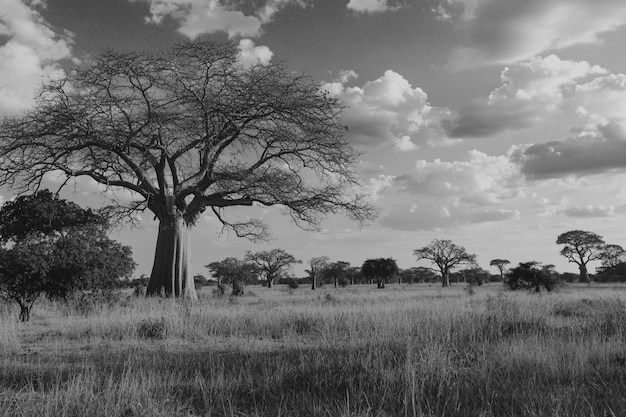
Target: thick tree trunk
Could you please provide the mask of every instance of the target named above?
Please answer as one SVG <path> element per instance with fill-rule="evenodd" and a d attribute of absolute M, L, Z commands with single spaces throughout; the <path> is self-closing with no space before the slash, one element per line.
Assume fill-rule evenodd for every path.
<path fill-rule="evenodd" d="M 21 304 L 20 305 L 20 310 L 19 319 L 21 322 L 25 322 L 29 321 L 30 317 L 30 313 L 31 307 L 33 305 Z"/>
<path fill-rule="evenodd" d="M 191 226 L 185 222 L 181 216 L 175 219 L 160 221 L 154 262 L 146 293 L 147 296 L 163 295 L 167 297 L 181 297 L 192 300 L 197 300 L 190 262 L 189 233 Z"/>
<path fill-rule="evenodd" d="M 591 284 L 590 278 L 586 267 L 586 264 L 580 264 L 579 267 L 580 277 L 580 281 L 583 282 L 590 284 Z"/>
<path fill-rule="evenodd" d="M 311 283 L 311 289 L 314 290 L 316 289 L 316 274 L 312 274 Z"/>
<path fill-rule="evenodd" d="M 443 273 L 442 280 L 442 287 L 446 287 L 450 286 L 449 275 L 449 274 L 447 271 Z"/>
<path fill-rule="evenodd" d="M 267 287 L 270 288 L 272 287 L 272 283 L 273 279 L 268 278 L 267 281 Z"/>

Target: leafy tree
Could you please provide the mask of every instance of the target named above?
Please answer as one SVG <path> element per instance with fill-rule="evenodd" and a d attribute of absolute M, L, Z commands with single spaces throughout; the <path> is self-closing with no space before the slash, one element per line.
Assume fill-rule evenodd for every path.
<path fill-rule="evenodd" d="M 34 303 L 42 293 L 46 292 L 51 287 L 47 276 L 51 266 L 50 264 L 52 247 L 48 242 L 38 242 L 24 239 L 9 249 L 5 248 L 0 248 L 0 293 L 6 298 L 16 301 L 20 308 L 19 320 L 24 322 L 30 320 L 30 312 Z"/>
<path fill-rule="evenodd" d="M 473 267 L 471 268 L 464 269 L 454 273 L 454 274 L 459 276 L 463 282 L 476 285 L 482 285 L 485 281 L 489 281 L 490 274 L 485 270 L 479 267 Z"/>
<path fill-rule="evenodd" d="M 504 270 L 506 266 L 506 265 L 510 264 L 510 261 L 506 259 L 494 259 L 490 261 L 490 266 L 494 266 L 498 268 L 500 275 L 501 282 L 502 281 L 504 281 Z"/>
<path fill-rule="evenodd" d="M 604 246 L 600 256 L 603 268 L 611 268 L 617 266 L 617 265 L 626 261 L 626 252 L 620 245 L 612 244 L 608 244 Z"/>
<path fill-rule="evenodd" d="M 421 282 L 432 282 L 437 280 L 437 276 L 430 268 L 422 267 L 411 267 L 401 271 L 402 278 L 404 282 L 409 284 Z"/>
<path fill-rule="evenodd" d="M 400 271 L 395 260 L 391 258 L 377 258 L 375 259 L 369 259 L 364 262 L 361 268 L 362 275 L 367 279 L 376 281 L 378 290 L 385 287 L 385 282 Z"/>
<path fill-rule="evenodd" d="M 209 209 L 225 228 L 250 239 L 264 239 L 269 235 L 266 225 L 258 219 L 229 217 L 225 211 L 234 206 L 279 206 L 294 223 L 306 229 L 319 229 L 321 220 L 329 214 L 344 214 L 361 224 L 375 218 L 375 210 L 364 195 L 352 193 L 351 187 L 359 182 L 351 166 L 359 155 L 343 138 L 345 128 L 340 122 L 343 106 L 339 99 L 321 91 L 318 83 L 307 77 L 295 74 L 279 63 L 249 65 L 241 63 L 235 44 L 200 40 L 180 44 L 159 53 L 133 53 L 106 51 L 68 73 L 64 80 L 46 82 L 33 109 L 19 116 L 4 118 L 0 126 L 0 184 L 22 192 L 38 188 L 48 172 L 60 172 L 68 178 L 88 177 L 110 189 L 126 190 L 133 196 L 130 203 L 113 199 L 107 214 L 113 218 L 130 220 L 137 211 L 150 210 L 159 222 L 154 261 L 146 294 L 197 298 L 190 269 L 189 232 L 203 213 Z"/>
<path fill-rule="evenodd" d="M 258 271 L 257 267 L 254 265 L 234 257 L 228 257 L 221 261 L 211 263 L 206 266 L 217 281 L 218 285 L 218 288 L 223 288 L 223 285 L 230 284 L 232 288 L 232 296 L 243 295 L 244 291 L 245 285 L 256 278 Z"/>
<path fill-rule="evenodd" d="M 353 267 L 355 266 L 348 268 L 347 273 L 350 285 L 354 285 L 354 284 L 362 282 L 364 278 L 361 272 L 361 268 L 359 267 Z"/>
<path fill-rule="evenodd" d="M 417 260 L 426 259 L 437 265 L 442 278 L 442 286 L 446 287 L 450 285 L 450 272 L 456 267 L 463 264 L 470 265 L 475 263 L 476 255 L 467 253 L 465 247 L 454 244 L 451 240 L 441 240 L 437 239 L 432 241 L 429 245 L 422 248 L 414 250 L 414 254 L 417 258 Z"/>
<path fill-rule="evenodd" d="M 319 257 L 314 257 L 309 261 L 310 269 L 306 271 L 309 275 L 311 282 L 311 289 L 315 290 L 318 283 L 325 269 L 330 262 L 330 258 L 326 256 Z"/>
<path fill-rule="evenodd" d="M 0 210 L 0 240 L 2 244 L 0 264 L 0 291 L 17 302 L 21 308 L 20 319 L 24 321 L 29 320 L 31 307 L 40 295 L 65 298 L 73 292 L 81 290 L 109 290 L 121 284 L 120 278 L 130 277 L 135 267 L 130 248 L 113 241 L 106 236 L 107 224 L 104 217 L 58 197 L 46 190 L 42 190 L 32 195 L 21 196 L 4 204 Z"/>
<path fill-rule="evenodd" d="M 554 265 L 542 265 L 538 262 L 532 261 L 530 262 L 520 263 L 517 267 L 510 269 L 506 275 L 505 284 L 509 289 L 516 290 L 520 289 L 533 290 L 539 293 L 543 287 L 546 291 L 552 291 L 557 286 L 557 274 L 553 271 Z"/>
<path fill-rule="evenodd" d="M 568 259 L 569 262 L 579 265 L 580 281 L 589 283 L 591 282 L 587 268 L 587 263 L 594 260 L 602 259 L 605 243 L 602 237 L 592 232 L 577 230 L 572 230 L 564 233 L 558 236 L 556 243 L 565 246 L 561 249 L 560 254 Z"/>
<path fill-rule="evenodd" d="M 350 263 L 343 261 L 339 261 L 328 264 L 324 270 L 324 278 L 331 281 L 336 289 L 338 285 L 342 286 L 346 286 L 349 280 L 349 275 Z"/>
<path fill-rule="evenodd" d="M 267 283 L 268 288 L 271 288 L 273 281 L 286 272 L 293 264 L 302 263 L 293 256 L 282 249 L 276 248 L 269 251 L 261 251 L 254 253 L 248 251 L 244 258 L 245 261 L 256 265 L 264 276 Z"/>

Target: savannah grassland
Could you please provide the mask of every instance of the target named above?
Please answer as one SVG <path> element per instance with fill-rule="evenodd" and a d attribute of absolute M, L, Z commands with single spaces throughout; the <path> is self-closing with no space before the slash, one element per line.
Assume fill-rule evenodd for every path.
<path fill-rule="evenodd" d="M 190 305 L 180 301 L 123 297 L 117 303 L 69 306 L 42 300 L 35 305 L 30 323 L 17 322 L 17 308 L 11 304 L 0 304 L 0 416 L 497 416 L 626 416 L 626 286 L 569 286 L 555 293 L 534 294 L 504 291 L 498 283 L 478 288 L 472 296 L 459 284 L 447 289 L 423 285 L 391 285 L 381 291 L 365 285 L 345 288 L 298 289 L 249 287 L 248 295 L 234 299 L 213 297 L 209 288 L 201 290 L 199 303 Z"/>

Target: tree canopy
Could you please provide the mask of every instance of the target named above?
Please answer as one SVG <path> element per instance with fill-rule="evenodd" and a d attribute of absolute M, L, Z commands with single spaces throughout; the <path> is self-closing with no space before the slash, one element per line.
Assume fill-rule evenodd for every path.
<path fill-rule="evenodd" d="M 224 284 L 230 284 L 232 288 L 231 296 L 243 295 L 245 285 L 257 277 L 258 269 L 255 265 L 234 257 L 229 257 L 219 261 L 210 263 L 206 266 L 217 281 L 218 288 L 223 294 Z"/>
<path fill-rule="evenodd" d="M 189 266 L 188 231 L 206 209 L 215 215 L 225 228 L 254 240 L 268 237 L 267 225 L 255 217 L 232 218 L 225 210 L 234 206 L 280 206 L 288 218 L 304 229 L 318 229 L 323 218 L 330 214 L 344 214 L 361 224 L 375 218 L 375 210 L 364 195 L 352 189 L 359 184 L 351 166 L 359 154 L 342 138 L 346 128 L 341 124 L 342 102 L 319 89 L 319 84 L 306 76 L 295 74 L 279 63 L 251 65 L 241 62 L 236 45 L 203 40 L 178 44 L 164 52 L 148 53 L 106 51 L 74 69 L 63 80 L 46 82 L 33 109 L 20 116 L 5 118 L 0 126 L 0 183 L 22 192 L 39 188 L 49 172 L 59 173 L 67 178 L 88 177 L 107 188 L 125 189 L 133 198 L 113 200 L 107 214 L 115 218 L 130 218 L 137 211 L 150 210 L 159 222 L 155 258 L 147 293 L 197 298 Z"/>
<path fill-rule="evenodd" d="M 247 252 L 244 258 L 245 261 L 255 265 L 265 277 L 268 288 L 271 288 L 273 282 L 287 271 L 291 265 L 302 262 L 282 249 L 276 248 L 269 251 L 260 251 L 254 253 L 250 251 Z"/>
<path fill-rule="evenodd" d="M 568 262 L 575 263 L 579 266 L 580 280 L 584 282 L 590 282 L 590 278 L 588 273 L 587 266 L 588 262 L 595 260 L 602 259 L 603 250 L 606 245 L 602 237 L 595 233 L 581 230 L 574 230 L 559 234 L 556 243 L 560 245 L 566 245 L 561 249 L 560 254 L 568 259 Z"/>
<path fill-rule="evenodd" d="M 442 278 L 442 286 L 446 287 L 450 285 L 449 277 L 451 270 L 458 266 L 463 264 L 470 265 L 475 264 L 476 259 L 476 255 L 467 253 L 466 249 L 462 246 L 457 245 L 449 240 L 434 239 L 429 245 L 419 249 L 414 250 L 414 254 L 418 260 L 425 259 L 431 261 L 437 266 Z"/>

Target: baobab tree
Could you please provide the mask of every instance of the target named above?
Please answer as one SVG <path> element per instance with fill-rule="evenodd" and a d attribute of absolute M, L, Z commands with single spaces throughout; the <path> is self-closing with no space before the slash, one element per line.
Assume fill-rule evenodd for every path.
<path fill-rule="evenodd" d="M 451 240 L 446 240 L 434 239 L 429 245 L 422 248 L 414 250 L 414 254 L 418 260 L 425 259 L 431 261 L 437 266 L 442 278 L 442 286 L 446 287 L 450 285 L 449 277 L 451 270 L 460 265 L 475 265 L 476 255 L 467 253 L 465 247 L 454 244 Z"/>
<path fill-rule="evenodd" d="M 581 230 L 574 230 L 563 233 L 558 236 L 556 243 L 565 245 L 559 253 L 567 258 L 569 262 L 577 264 L 579 268 L 580 280 L 584 282 L 590 283 L 590 279 L 587 268 L 587 265 L 590 261 L 602 259 L 603 252 L 605 245 L 603 238 L 595 233 Z"/>
<path fill-rule="evenodd" d="M 506 266 L 506 265 L 510 264 L 510 261 L 506 259 L 494 259 L 490 261 L 490 266 L 494 266 L 497 267 L 500 273 L 500 280 L 503 281 L 504 279 L 503 273 Z"/>
<path fill-rule="evenodd" d="M 294 257 L 294 256 L 281 249 L 276 248 L 269 251 L 261 251 L 254 253 L 248 251 L 244 257 L 244 261 L 255 265 L 258 269 L 265 277 L 268 288 L 271 288 L 274 280 L 282 275 L 294 264 L 302 262 Z"/>
<path fill-rule="evenodd" d="M 319 230 L 321 219 L 330 214 L 343 214 L 362 224 L 375 217 L 375 210 L 364 195 L 355 190 L 358 180 L 351 166 L 359 154 L 342 138 L 346 128 L 341 124 L 342 102 L 319 89 L 319 84 L 305 76 L 294 74 L 280 63 L 272 62 L 266 65 L 243 63 L 234 44 L 203 40 L 182 43 L 159 53 L 127 53 L 107 51 L 71 71 L 63 80 L 46 82 L 32 110 L 16 117 L 5 118 L 0 125 L 0 184 L 22 193 L 39 188 L 50 172 L 64 179 L 63 185 L 73 178 L 87 177 L 109 189 L 128 191 L 128 199 L 113 198 L 107 214 L 114 219 L 133 219 L 137 212 L 149 210 L 159 222 L 154 261 L 146 295 L 182 296 L 197 299 L 190 267 L 189 232 L 205 211 L 212 213 L 226 229 L 255 241 L 268 237 L 267 225 L 255 217 L 233 218 L 228 209 L 235 206 L 278 206 L 297 225 L 308 230 Z"/>

